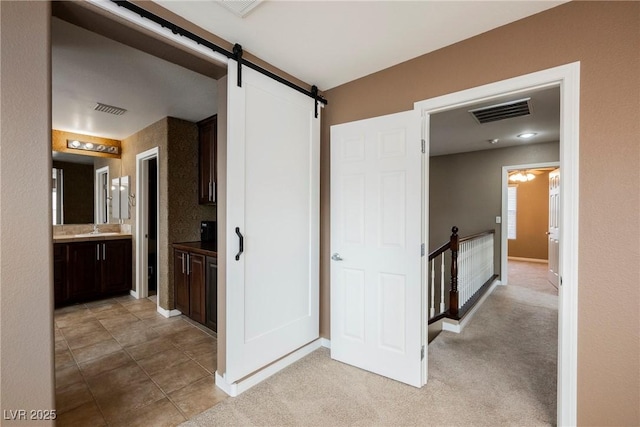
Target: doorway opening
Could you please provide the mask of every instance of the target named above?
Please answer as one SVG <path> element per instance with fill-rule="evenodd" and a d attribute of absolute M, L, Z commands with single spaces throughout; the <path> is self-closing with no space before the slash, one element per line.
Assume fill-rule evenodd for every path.
<path fill-rule="evenodd" d="M 159 175 L 159 148 L 156 147 L 136 155 L 137 192 L 139 199 L 136 212 L 136 260 L 140 264 L 136 269 L 136 283 L 135 290 L 131 293 L 138 298 L 145 298 L 156 295 L 156 305 L 158 305 L 157 294 L 160 288 L 158 284 L 159 275 L 157 273 L 160 255 L 159 234 L 159 223 L 158 219 L 159 205 L 158 179 Z"/>
<path fill-rule="evenodd" d="M 158 255 L 157 251 L 158 243 L 158 187 L 157 158 L 155 157 L 148 160 L 147 193 L 147 222 L 148 228 L 147 232 L 148 238 L 147 251 L 148 289 L 148 296 L 156 295 L 157 289 L 157 276 Z"/>
<path fill-rule="evenodd" d="M 502 166 L 502 202 L 501 215 L 502 219 L 501 230 L 501 252 L 500 273 L 502 285 L 507 285 L 509 281 L 509 260 L 513 260 L 546 263 L 552 263 L 551 256 L 548 246 L 548 236 L 550 212 L 548 186 L 549 174 L 560 166 L 560 162 L 546 162 L 542 163 Z M 537 184 L 543 187 L 542 193 L 535 190 L 525 193 L 525 185 L 531 185 L 525 182 L 521 187 L 508 177 L 524 171 L 533 176 L 533 180 L 538 179 Z M 522 209 L 529 209 L 533 207 L 540 210 L 537 215 L 528 215 L 527 224 L 519 224 Z M 527 236 L 521 236 L 521 231 L 527 231 Z M 558 263 L 557 258 L 559 254 L 555 252 L 556 261 L 554 265 Z M 542 183 L 538 177 L 542 178 Z"/>
<path fill-rule="evenodd" d="M 423 112 L 425 127 L 423 135 L 428 155 L 430 145 L 430 115 L 510 94 L 519 94 L 538 89 L 556 87 L 560 89 L 561 108 L 560 119 L 560 167 L 563 172 L 563 191 L 560 195 L 560 216 L 559 220 L 561 233 L 559 251 L 559 284 L 558 324 L 557 425 L 575 425 L 577 418 L 577 314 L 578 258 L 578 235 L 579 167 L 579 100 L 580 62 L 569 64 L 442 96 L 415 103 L 414 108 Z M 428 210 L 428 197 L 425 206 Z"/>

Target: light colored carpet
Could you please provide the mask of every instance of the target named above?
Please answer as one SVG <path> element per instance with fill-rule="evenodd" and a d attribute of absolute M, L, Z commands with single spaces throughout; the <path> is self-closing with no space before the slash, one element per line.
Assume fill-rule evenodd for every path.
<path fill-rule="evenodd" d="M 443 332 L 428 346 L 429 368 L 429 382 L 420 390 L 332 360 L 328 349 L 320 349 L 236 398 L 231 398 L 184 423 L 184 427 L 241 425 L 278 426 L 491 426 L 501 425 L 524 426 L 554 425 L 556 415 L 557 297 L 520 286 L 499 287 L 493 292 L 461 334 Z"/>

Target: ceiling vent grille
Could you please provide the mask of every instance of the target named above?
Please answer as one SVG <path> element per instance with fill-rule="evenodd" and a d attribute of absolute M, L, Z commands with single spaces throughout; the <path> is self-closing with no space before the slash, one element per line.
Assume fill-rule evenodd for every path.
<path fill-rule="evenodd" d="M 247 15 L 256 7 L 263 1 L 261 0 L 218 0 L 215 2 L 230 11 L 237 16 L 243 18 Z"/>
<path fill-rule="evenodd" d="M 115 115 L 122 115 L 127 112 L 127 110 L 123 108 L 118 107 L 104 104 L 98 102 L 94 108 L 95 111 L 98 111 L 107 113 Z"/>
<path fill-rule="evenodd" d="M 471 110 L 469 111 L 478 123 L 482 124 L 512 118 L 529 115 L 531 114 L 530 98 L 521 99 Z"/>

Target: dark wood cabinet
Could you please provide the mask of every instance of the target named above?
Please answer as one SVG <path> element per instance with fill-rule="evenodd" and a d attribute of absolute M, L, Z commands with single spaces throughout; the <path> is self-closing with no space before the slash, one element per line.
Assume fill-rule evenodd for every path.
<path fill-rule="evenodd" d="M 205 257 L 199 254 L 191 253 L 189 255 L 189 290 L 190 306 L 189 317 L 200 323 L 205 323 L 205 309 Z"/>
<path fill-rule="evenodd" d="M 99 284 L 100 273 L 99 244 L 94 242 L 79 242 L 68 244 L 66 302 L 77 302 L 92 299 L 96 297 L 100 290 L 100 282 Z"/>
<path fill-rule="evenodd" d="M 199 204 L 216 204 L 216 182 L 217 170 L 216 165 L 217 143 L 217 114 L 208 118 L 198 122 L 199 136 Z"/>
<path fill-rule="evenodd" d="M 74 242 L 54 244 L 54 298 L 56 307 L 74 303 L 103 298 L 117 294 L 130 292 L 132 283 L 132 252 L 130 239 L 118 239 L 120 240 Z"/>
<path fill-rule="evenodd" d="M 217 333 L 217 257 L 206 256 L 206 285 L 205 289 L 206 301 L 206 314 L 205 325 Z"/>
<path fill-rule="evenodd" d="M 190 303 L 189 296 L 189 283 L 186 264 L 188 257 L 188 253 L 180 250 L 174 250 L 174 288 L 175 304 L 176 308 L 184 314 L 188 316 Z"/>
<path fill-rule="evenodd" d="M 132 281 L 132 249 L 131 240 L 114 240 L 101 243 L 102 254 L 101 261 L 101 292 L 107 294 L 128 291 L 131 289 Z"/>
<path fill-rule="evenodd" d="M 54 244 L 53 256 L 54 274 L 53 278 L 54 286 L 54 302 L 55 306 L 59 306 L 64 303 L 67 297 L 66 294 L 66 279 L 67 275 L 66 270 L 67 246 L 66 244 Z"/>
<path fill-rule="evenodd" d="M 215 331 L 217 330 L 217 263 L 216 254 L 206 249 L 202 249 L 200 241 L 183 244 L 176 243 L 174 250 L 174 284 L 175 306 L 183 314 Z"/>

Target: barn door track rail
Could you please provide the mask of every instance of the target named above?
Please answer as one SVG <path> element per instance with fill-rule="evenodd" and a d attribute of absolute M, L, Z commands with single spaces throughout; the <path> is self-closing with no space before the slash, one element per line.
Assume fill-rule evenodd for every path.
<path fill-rule="evenodd" d="M 236 61 L 238 65 L 238 77 L 237 86 L 242 87 L 242 78 L 241 67 L 244 65 L 268 77 L 301 93 L 314 99 L 315 103 L 315 117 L 318 118 L 318 102 L 327 105 L 328 101 L 318 93 L 318 89 L 314 84 L 310 91 L 243 58 L 243 50 L 241 44 L 235 44 L 231 52 L 214 43 L 199 36 L 137 5 L 125 0 L 112 0 L 115 4 L 154 22 L 159 25 L 170 30 L 175 34 L 185 37 L 216 52 Z"/>

